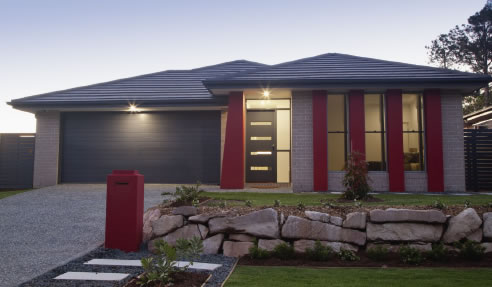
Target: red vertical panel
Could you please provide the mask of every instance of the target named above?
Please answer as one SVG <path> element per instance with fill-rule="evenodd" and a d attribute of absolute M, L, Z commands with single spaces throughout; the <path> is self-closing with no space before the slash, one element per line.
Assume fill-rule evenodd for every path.
<path fill-rule="evenodd" d="M 229 96 L 228 112 L 227 117 L 224 151 L 223 157 L 221 179 L 221 189 L 240 189 L 244 188 L 245 137 L 245 114 L 244 97 L 242 92 L 231 92 Z"/>
<path fill-rule="evenodd" d="M 351 90 L 349 93 L 349 125 L 350 147 L 351 152 L 357 151 L 362 154 L 365 160 L 365 128 L 364 105 L 364 90 Z"/>
<path fill-rule="evenodd" d="M 404 157 L 403 150 L 402 105 L 402 90 L 387 90 L 386 95 L 387 131 L 388 170 L 389 176 L 389 190 L 392 192 L 402 192 L 405 190 L 404 179 Z"/>
<path fill-rule="evenodd" d="M 428 192 L 444 192 L 443 152 L 442 128 L 441 107 L 441 98 L 440 91 L 435 89 L 424 91 L 424 108 L 425 122 L 426 152 L 427 177 L 428 181 Z"/>
<path fill-rule="evenodd" d="M 312 92 L 312 104 L 313 126 L 313 181 L 314 191 L 328 191 L 328 173 L 327 150 L 327 95 L 326 91 L 316 90 Z"/>

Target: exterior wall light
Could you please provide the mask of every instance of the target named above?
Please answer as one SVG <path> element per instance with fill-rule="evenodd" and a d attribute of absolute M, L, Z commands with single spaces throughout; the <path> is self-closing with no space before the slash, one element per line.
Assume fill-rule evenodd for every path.
<path fill-rule="evenodd" d="M 128 110 L 130 112 L 134 113 L 139 111 L 136 105 L 132 104 L 130 104 Z"/>
<path fill-rule="evenodd" d="M 266 90 L 264 90 L 263 93 L 263 97 L 268 98 L 269 98 L 270 95 L 270 91 Z"/>

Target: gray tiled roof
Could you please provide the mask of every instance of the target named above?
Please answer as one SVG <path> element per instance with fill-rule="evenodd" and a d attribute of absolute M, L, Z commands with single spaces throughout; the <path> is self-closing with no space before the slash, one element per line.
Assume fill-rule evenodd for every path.
<path fill-rule="evenodd" d="M 213 104 L 219 100 L 213 96 L 202 83 L 203 79 L 213 78 L 266 66 L 263 64 L 242 60 L 238 60 L 215 65 L 189 70 L 171 70 L 149 74 L 81 87 L 12 100 L 12 106 L 45 105 L 98 104 L 110 104 L 118 102 L 130 102 L 135 101 L 147 104 L 168 102 L 175 103 L 187 102 Z"/>
<path fill-rule="evenodd" d="M 331 82 L 359 82 L 390 81 L 413 82 L 434 82 L 453 81 L 454 83 L 462 81 L 491 81 L 492 78 L 489 76 L 431 67 L 395 62 L 335 53 L 329 53 L 321 55 L 257 69 L 207 80 L 204 82 L 207 86 L 221 83 L 272 82 Z"/>

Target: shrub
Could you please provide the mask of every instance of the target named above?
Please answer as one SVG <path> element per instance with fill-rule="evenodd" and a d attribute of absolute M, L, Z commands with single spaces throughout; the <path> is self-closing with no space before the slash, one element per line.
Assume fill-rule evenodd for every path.
<path fill-rule="evenodd" d="M 367 198 L 368 194 L 371 190 L 368 184 L 368 173 L 367 164 L 363 158 L 363 155 L 357 152 L 353 152 L 349 157 L 345 169 L 346 172 L 343 180 L 343 184 L 346 188 L 343 197 L 349 200 L 363 200 Z"/>
<path fill-rule="evenodd" d="M 305 207 L 304 203 L 300 201 L 297 205 L 297 209 L 302 211 L 303 209 L 304 211 Z"/>
<path fill-rule="evenodd" d="M 204 191 L 200 189 L 200 183 L 195 184 L 197 185 L 186 186 L 184 185 L 176 187 L 175 198 L 176 196 L 176 201 L 182 203 L 193 203 L 194 201 L 198 202 L 199 200 L 199 194 Z M 162 195 L 167 195 L 170 193 L 164 192 L 163 191 Z"/>
<path fill-rule="evenodd" d="M 287 260 L 292 259 L 296 256 L 295 255 L 294 247 L 287 243 L 280 243 L 282 244 L 278 244 L 274 249 L 272 253 L 273 256 L 282 260 Z"/>
<path fill-rule="evenodd" d="M 356 253 L 350 250 L 342 249 L 341 249 L 339 254 L 339 258 L 344 261 L 358 261 L 361 259 L 355 254 Z"/>
<path fill-rule="evenodd" d="M 464 208 L 468 208 L 471 207 L 471 202 L 469 200 L 465 200 L 464 204 Z"/>
<path fill-rule="evenodd" d="M 447 208 L 447 207 L 444 203 L 439 200 L 435 200 L 432 205 L 432 207 L 438 209 L 442 210 Z"/>
<path fill-rule="evenodd" d="M 254 259 L 266 259 L 270 257 L 271 257 L 271 253 L 269 251 L 259 248 L 256 243 L 254 246 L 250 247 L 249 252 L 250 257 Z"/>
<path fill-rule="evenodd" d="M 138 285 L 149 286 L 166 285 L 172 282 L 172 274 L 179 270 L 176 264 L 176 258 L 181 257 L 196 258 L 201 251 L 203 246 L 201 240 L 196 237 L 190 240 L 182 239 L 182 241 L 177 240 L 177 247 L 175 248 L 171 246 L 162 239 L 155 241 L 154 245 L 157 252 L 156 256 L 141 259 L 142 266 L 145 272 L 138 280 Z M 185 270 L 192 264 L 190 261 L 189 265 L 180 268 L 181 270 Z"/>
<path fill-rule="evenodd" d="M 399 252 L 400 258 L 403 263 L 411 265 L 418 265 L 422 263 L 425 259 L 424 255 L 417 249 L 406 245 L 400 247 Z"/>
<path fill-rule="evenodd" d="M 226 208 L 227 205 L 225 200 L 223 201 L 222 201 L 217 205 L 221 208 Z"/>
<path fill-rule="evenodd" d="M 449 255 L 449 251 L 446 247 L 442 242 L 438 243 L 433 243 L 432 246 L 432 251 L 427 252 L 426 257 L 433 261 L 444 261 L 448 259 L 450 254 Z"/>
<path fill-rule="evenodd" d="M 280 200 L 274 200 L 274 207 L 280 207 L 281 205 L 281 204 Z"/>
<path fill-rule="evenodd" d="M 252 207 L 252 205 L 253 205 L 251 200 L 246 200 L 245 205 L 248 207 Z"/>
<path fill-rule="evenodd" d="M 388 248 L 379 245 L 371 248 L 370 248 L 366 251 L 366 255 L 371 259 L 375 261 L 383 261 L 387 259 L 389 254 L 389 252 Z"/>
<path fill-rule="evenodd" d="M 459 256 L 467 260 L 471 260 L 475 261 L 483 259 L 485 255 L 485 249 L 480 243 L 466 239 L 456 243 L 455 246 L 459 251 Z"/>
<path fill-rule="evenodd" d="M 333 257 L 334 253 L 332 248 L 328 246 L 323 246 L 320 241 L 316 241 L 314 247 L 312 248 L 307 248 L 305 252 L 307 258 L 314 261 L 327 261 L 331 259 Z"/>

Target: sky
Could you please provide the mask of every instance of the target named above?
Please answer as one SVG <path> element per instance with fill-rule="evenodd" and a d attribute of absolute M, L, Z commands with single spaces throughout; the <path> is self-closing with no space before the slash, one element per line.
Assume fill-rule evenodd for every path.
<path fill-rule="evenodd" d="M 333 52 L 418 64 L 428 65 L 426 46 L 441 33 L 445 33 L 458 24 L 462 24 L 485 5 L 486 0 L 414 0 L 410 1 L 380 0 L 365 1 L 315 0 L 292 1 L 288 0 L 249 0 L 245 1 L 223 0 L 192 1 L 108 0 L 0 0 L 0 133 L 13 132 L 35 132 L 35 119 L 32 114 L 15 110 L 5 103 L 12 99 L 170 69 L 187 69 L 240 59 L 272 64 Z"/>

